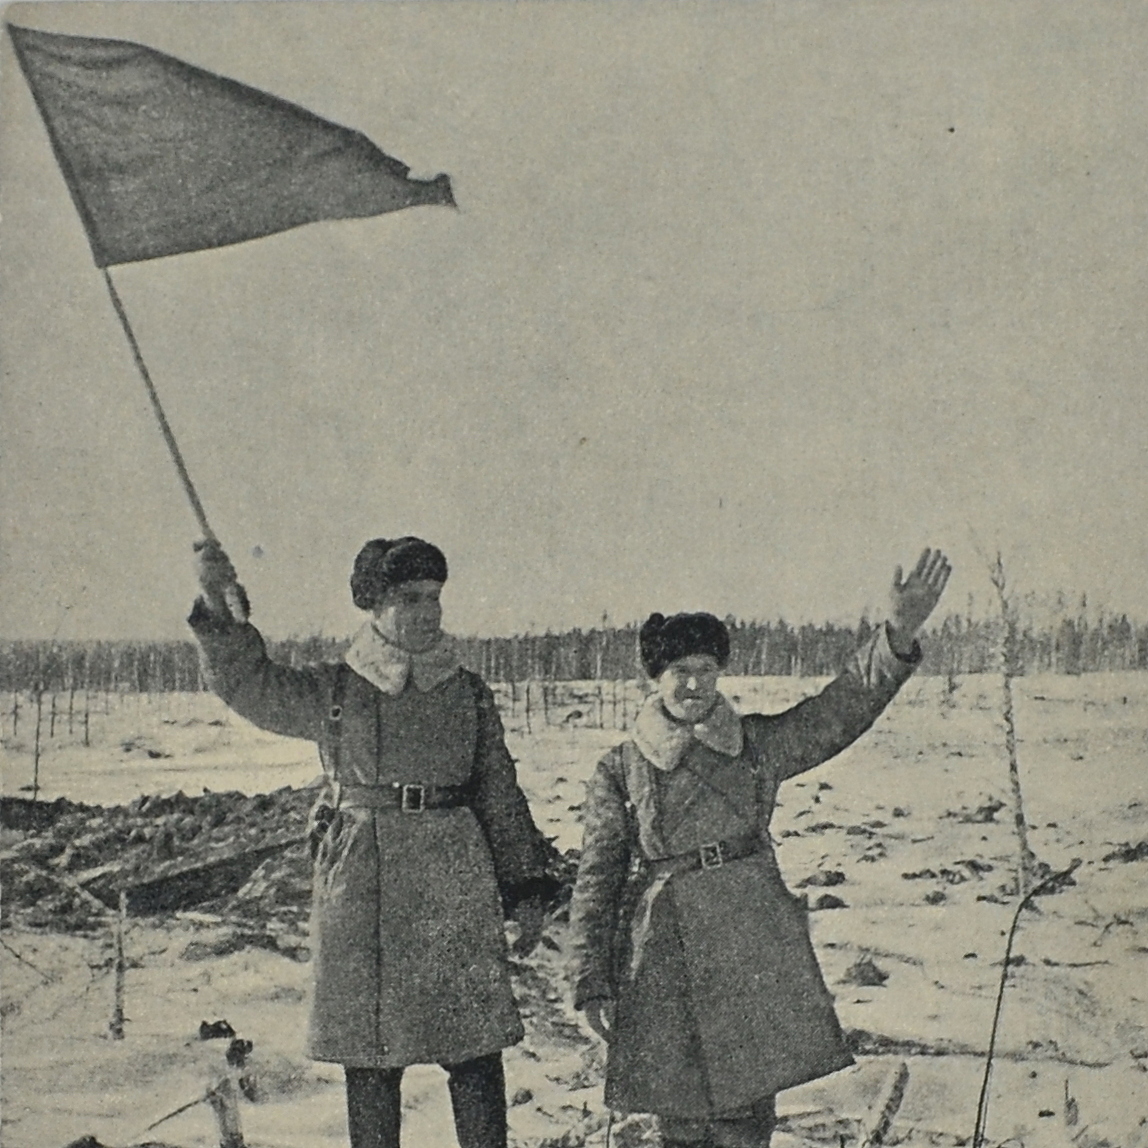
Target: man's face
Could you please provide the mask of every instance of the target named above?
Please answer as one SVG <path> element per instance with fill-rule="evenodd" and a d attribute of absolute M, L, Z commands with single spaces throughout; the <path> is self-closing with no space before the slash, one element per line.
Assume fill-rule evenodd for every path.
<path fill-rule="evenodd" d="M 440 600 L 443 583 L 431 580 L 418 580 L 399 584 L 387 590 L 374 610 L 377 627 L 387 639 L 408 652 L 419 653 L 427 651 L 438 642 L 442 634 L 441 627 L 442 611 Z"/>
<path fill-rule="evenodd" d="M 664 707 L 672 716 L 687 722 L 698 722 L 705 718 L 713 707 L 717 698 L 717 682 L 720 670 L 718 662 L 711 654 L 697 654 L 677 659 L 664 670 L 657 680 L 657 688 Z"/>

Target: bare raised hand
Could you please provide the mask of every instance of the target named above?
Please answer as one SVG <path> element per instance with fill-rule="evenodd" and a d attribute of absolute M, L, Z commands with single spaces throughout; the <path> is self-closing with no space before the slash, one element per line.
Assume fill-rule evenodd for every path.
<path fill-rule="evenodd" d="M 937 604 L 944 590 L 952 570 L 950 563 L 942 551 L 926 548 L 908 577 L 903 578 L 901 565 L 896 567 L 891 593 L 890 624 L 893 632 L 891 636 L 896 645 L 903 648 L 911 645 L 917 633 Z"/>

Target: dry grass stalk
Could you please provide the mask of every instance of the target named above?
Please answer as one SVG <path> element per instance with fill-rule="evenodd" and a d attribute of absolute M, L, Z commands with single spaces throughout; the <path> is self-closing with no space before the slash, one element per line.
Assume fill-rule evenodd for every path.
<path fill-rule="evenodd" d="M 38 684 L 35 691 L 36 705 L 36 722 L 34 738 L 34 751 L 32 797 L 33 802 L 38 801 L 39 787 L 39 769 L 41 753 L 42 709 L 43 687 Z"/>
<path fill-rule="evenodd" d="M 990 576 L 998 597 L 1003 625 L 1000 656 L 1002 679 L 1002 710 L 1015 829 L 1018 842 L 1017 893 L 1022 899 L 1031 891 L 1036 870 L 1036 859 L 1029 845 L 1019 773 L 1012 687 L 1011 683 L 1017 673 L 1018 635 L 1017 614 L 1008 594 L 1006 577 L 1002 558 L 999 551 L 994 564 L 990 568 Z"/>
<path fill-rule="evenodd" d="M 902 1103 L 910 1075 L 906 1062 L 902 1061 L 888 1079 L 870 1109 L 861 1143 L 863 1148 L 878 1148 L 883 1144 Z"/>
<path fill-rule="evenodd" d="M 114 937 L 115 950 L 114 959 L 114 996 L 112 1016 L 108 1027 L 113 1040 L 124 1040 L 124 1029 L 125 975 L 126 965 L 124 945 L 124 937 L 127 913 L 127 896 L 126 891 L 121 890 L 119 896 L 119 911 L 116 918 Z"/>
<path fill-rule="evenodd" d="M 219 1140 L 220 1148 L 245 1148 L 245 1142 L 241 1130 L 236 1086 L 230 1074 L 222 1077 L 208 1092 L 208 1100 L 216 1117 L 219 1129 Z"/>

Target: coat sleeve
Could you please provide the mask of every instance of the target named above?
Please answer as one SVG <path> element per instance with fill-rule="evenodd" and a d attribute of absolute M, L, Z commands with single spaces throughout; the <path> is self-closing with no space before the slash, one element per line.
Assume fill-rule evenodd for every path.
<path fill-rule="evenodd" d="M 486 835 L 491 850 L 497 881 L 505 912 L 511 913 L 520 901 L 533 897 L 549 900 L 557 894 L 560 883 L 546 872 L 547 850 L 545 841 L 534 822 L 525 796 L 518 784 L 514 760 L 507 749 L 502 723 L 492 691 L 479 677 L 470 674 L 476 691 L 478 722 L 473 795 L 471 806 Z"/>
<path fill-rule="evenodd" d="M 624 787 L 615 753 L 601 760 L 588 785 L 583 810 L 584 837 L 581 856 L 571 903 L 569 939 L 574 1005 L 580 1009 L 593 999 L 614 999 L 617 994 L 616 973 L 619 917 L 631 858 L 631 839 Z"/>
<path fill-rule="evenodd" d="M 780 714 L 770 715 L 754 714 L 748 720 L 748 729 L 764 759 L 775 767 L 779 782 L 819 765 L 842 751 L 868 730 L 914 671 L 922 656 L 919 644 L 915 644 L 912 655 L 897 655 L 889 645 L 886 627 L 882 626 L 852 656 L 842 673 L 818 694 Z"/>
<path fill-rule="evenodd" d="M 280 735 L 319 741 L 329 706 L 333 667 L 325 666 L 297 669 L 275 663 L 267 655 L 263 638 L 253 625 L 218 618 L 198 598 L 188 621 L 199 643 L 206 680 L 211 688 L 234 711 L 261 728 Z"/>

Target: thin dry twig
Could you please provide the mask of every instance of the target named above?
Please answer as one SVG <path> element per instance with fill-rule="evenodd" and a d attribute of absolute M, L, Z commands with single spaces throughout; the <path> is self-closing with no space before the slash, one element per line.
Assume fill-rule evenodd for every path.
<path fill-rule="evenodd" d="M 1050 875 L 1035 885 L 1019 899 L 1008 933 L 986 1059 L 985 1069 L 978 1103 L 975 1126 L 972 1141 L 972 1148 L 981 1148 L 984 1142 L 984 1130 L 988 1113 L 988 1094 L 997 1036 L 1010 965 L 1013 944 L 1023 911 L 1034 896 L 1069 882 L 1071 875 L 1081 864 L 1081 859 L 1075 858 L 1066 869 Z"/>
<path fill-rule="evenodd" d="M 18 961 L 34 971 L 42 978 L 45 984 L 49 984 L 54 983 L 60 980 L 59 974 L 51 973 L 46 973 L 26 958 L 14 948 L 1 938 L 0 945 Z"/>

